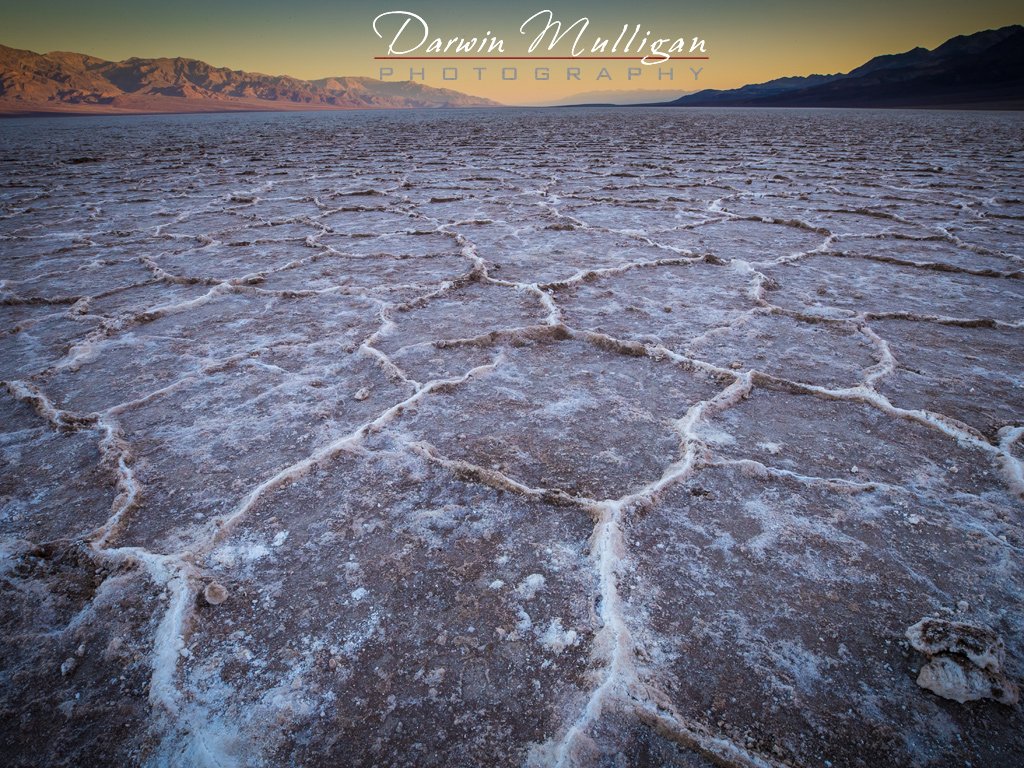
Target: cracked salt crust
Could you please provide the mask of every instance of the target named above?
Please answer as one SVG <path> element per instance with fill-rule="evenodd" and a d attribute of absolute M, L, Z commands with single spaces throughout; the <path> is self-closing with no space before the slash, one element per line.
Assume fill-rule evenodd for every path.
<path fill-rule="evenodd" d="M 1017 709 L 944 703 L 921 691 L 902 631 L 922 616 L 954 613 L 1006 637 L 1006 674 L 1020 678 L 1024 469 L 1022 389 L 1020 122 L 1009 115 L 858 115 L 859 160 L 848 163 L 849 116 L 779 114 L 769 135 L 753 114 L 722 113 L 713 120 L 639 111 L 627 134 L 615 116 L 548 112 L 480 116 L 487 130 L 447 114 L 218 117 L 201 126 L 154 118 L 113 129 L 0 126 L 11 149 L 0 194 L 0 377 L 4 380 L 0 568 L 11 588 L 3 613 L 5 741 L 15 757 L 61 764 L 237 765 L 316 764 L 598 765 L 610 755 L 662 764 L 757 766 L 812 763 L 1016 765 L 1024 751 Z M 66 153 L 104 156 L 86 167 L 51 163 L 56 132 Z M 581 130 L 618 137 L 620 151 L 566 139 Z"/>

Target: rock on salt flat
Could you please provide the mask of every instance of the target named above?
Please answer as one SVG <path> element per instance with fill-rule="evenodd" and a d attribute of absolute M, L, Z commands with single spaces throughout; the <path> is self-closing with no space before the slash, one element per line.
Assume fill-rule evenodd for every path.
<path fill-rule="evenodd" d="M 0 126 L 0 189 L 0 750 L 7 765 L 348 766 L 1019 766 L 1024 760 L 1024 721 L 1015 699 L 1024 671 L 1024 185 L 1024 123 L 1018 115 L 970 113 L 734 112 L 553 112 L 292 114 L 9 122 Z"/>

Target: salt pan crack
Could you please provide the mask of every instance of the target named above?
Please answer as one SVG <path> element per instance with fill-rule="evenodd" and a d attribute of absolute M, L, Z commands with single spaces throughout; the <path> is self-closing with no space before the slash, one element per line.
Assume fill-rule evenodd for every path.
<path fill-rule="evenodd" d="M 0 574 L 4 575 L 2 737 L 14 761 L 164 765 L 599 765 L 607 762 L 755 766 L 817 763 L 1017 765 L 1024 751 L 1018 711 L 990 702 L 941 701 L 916 685 L 922 662 L 902 633 L 921 618 L 999 635 L 1004 694 L 1022 678 L 1024 579 L 1024 343 L 1020 120 L 1002 113 L 761 115 L 636 111 L 627 129 L 615 113 L 555 111 L 477 115 L 380 113 L 212 117 L 195 123 L 160 118 L 114 126 L 5 124 L 0 193 L 0 458 Z M 981 691 L 957 648 L 937 652 L 925 677 L 931 689 Z M 54 163 L 54 146 L 98 163 Z"/>

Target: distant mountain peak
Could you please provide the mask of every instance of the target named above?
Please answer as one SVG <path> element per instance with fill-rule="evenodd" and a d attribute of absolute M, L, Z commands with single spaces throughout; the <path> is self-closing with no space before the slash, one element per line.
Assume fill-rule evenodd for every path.
<path fill-rule="evenodd" d="M 131 113 L 269 110 L 501 106 L 495 102 L 450 90 L 407 81 L 384 82 L 370 78 L 332 77 L 309 81 L 283 75 L 276 76 L 212 66 L 200 60 L 178 57 L 143 58 L 133 57 L 116 63 L 77 52 L 60 51 L 41 54 L 0 45 L 0 114 L 53 113 Z"/>
<path fill-rule="evenodd" d="M 879 55 L 845 74 L 786 77 L 729 90 L 707 90 L 683 96 L 662 106 L 854 107 L 938 107 L 1024 109 L 1024 26 L 1011 26 L 953 37 L 931 51 L 920 46 L 901 53 Z"/>

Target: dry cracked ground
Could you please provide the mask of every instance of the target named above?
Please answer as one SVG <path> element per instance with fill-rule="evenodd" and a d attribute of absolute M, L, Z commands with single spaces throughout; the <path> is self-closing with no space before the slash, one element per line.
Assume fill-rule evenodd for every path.
<path fill-rule="evenodd" d="M 943 699 L 915 683 L 926 659 L 904 636 L 923 617 L 990 628 L 1005 643 L 1004 684 L 1024 677 L 1024 119 L 998 114 L 634 110 L 106 118 L 6 122 L 0 129 L 0 462 L 0 762 L 12 766 L 1019 766 L 1024 759 L 1021 705 Z"/>

